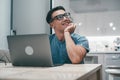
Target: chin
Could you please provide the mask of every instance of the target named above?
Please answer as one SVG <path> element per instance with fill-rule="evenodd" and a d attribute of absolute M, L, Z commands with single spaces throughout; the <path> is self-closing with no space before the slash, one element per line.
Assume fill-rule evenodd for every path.
<path fill-rule="evenodd" d="M 64 28 L 68 27 L 68 25 L 63 25 Z"/>

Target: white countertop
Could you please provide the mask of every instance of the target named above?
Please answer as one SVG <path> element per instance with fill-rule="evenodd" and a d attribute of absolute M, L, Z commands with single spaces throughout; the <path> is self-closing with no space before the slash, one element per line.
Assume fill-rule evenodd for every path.
<path fill-rule="evenodd" d="M 120 53 L 120 51 L 91 51 L 88 53 Z"/>

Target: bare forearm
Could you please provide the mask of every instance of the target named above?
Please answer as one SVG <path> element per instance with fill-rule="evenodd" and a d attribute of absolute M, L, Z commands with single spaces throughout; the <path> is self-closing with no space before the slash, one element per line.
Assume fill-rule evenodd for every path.
<path fill-rule="evenodd" d="M 71 37 L 69 32 L 66 31 L 64 34 L 66 43 L 66 47 L 68 54 L 69 57 L 72 63 L 80 63 L 85 55 L 86 52 L 85 51 L 83 47 L 76 45 L 75 44 Z M 83 50 L 82 51 L 82 49 L 83 49 Z"/>

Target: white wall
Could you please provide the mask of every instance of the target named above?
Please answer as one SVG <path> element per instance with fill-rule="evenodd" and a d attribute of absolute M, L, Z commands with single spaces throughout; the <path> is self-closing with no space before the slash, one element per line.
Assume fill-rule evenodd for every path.
<path fill-rule="evenodd" d="M 62 6 L 67 10 L 65 11 L 70 11 L 69 4 L 69 0 L 52 0 L 52 7 L 58 6 Z"/>
<path fill-rule="evenodd" d="M 71 13 L 71 15 L 72 17 L 75 13 L 74 12 L 70 7 L 70 0 L 52 0 L 52 7 L 61 6 L 63 6 L 66 10 L 66 11 Z"/>
<path fill-rule="evenodd" d="M 8 49 L 7 40 L 6 35 L 9 35 L 10 33 L 10 7 L 11 1 L 9 0 L 0 0 L 0 49 L 4 49 L 4 50 Z"/>
<path fill-rule="evenodd" d="M 103 12 L 87 13 L 76 13 L 78 14 L 74 15 L 74 19 L 76 23 L 82 23 L 82 25 L 78 26 L 77 27 L 76 32 L 82 34 L 82 35 L 91 36 L 119 36 L 120 34 L 120 25 L 119 27 L 120 23 L 120 11 L 106 11 L 108 12 Z M 110 26 L 110 25 L 112 22 L 113 24 Z M 116 30 L 113 29 L 116 28 Z M 99 31 L 98 29 L 99 27 Z"/>

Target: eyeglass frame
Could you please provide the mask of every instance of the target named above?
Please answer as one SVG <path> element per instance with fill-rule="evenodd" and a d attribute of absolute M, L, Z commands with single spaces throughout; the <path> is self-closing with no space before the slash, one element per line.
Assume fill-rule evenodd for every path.
<path fill-rule="evenodd" d="M 59 20 L 59 21 L 64 19 L 64 17 L 72 19 L 71 16 L 72 15 L 68 12 L 65 12 L 67 13 L 57 15 L 50 20 L 50 22 L 53 22 L 55 20 Z"/>

